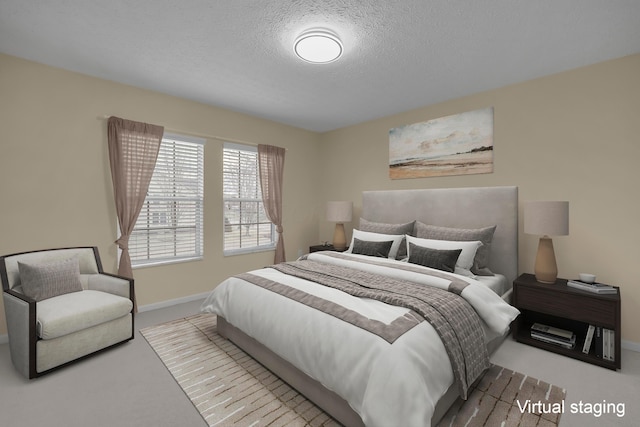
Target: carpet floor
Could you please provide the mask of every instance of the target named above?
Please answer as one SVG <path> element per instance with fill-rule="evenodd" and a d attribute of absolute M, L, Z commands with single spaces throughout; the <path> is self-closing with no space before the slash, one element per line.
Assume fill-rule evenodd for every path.
<path fill-rule="evenodd" d="M 195 315 L 139 330 L 209 426 L 320 426 L 324 427 L 341 426 L 336 421 L 233 344 L 219 335 L 216 329 L 216 317 L 212 315 Z M 565 396 L 565 391 L 555 386 L 493 364 L 479 382 L 467 401 L 457 400 L 441 421 L 438 426 L 556 426 L 559 420 L 558 408 Z M 527 406 L 527 402 L 538 405 Z"/>

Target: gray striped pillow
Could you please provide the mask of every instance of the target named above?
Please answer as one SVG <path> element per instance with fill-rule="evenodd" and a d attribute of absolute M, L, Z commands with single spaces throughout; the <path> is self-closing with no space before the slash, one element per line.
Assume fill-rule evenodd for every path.
<path fill-rule="evenodd" d="M 355 254 L 387 258 L 389 254 L 393 241 L 365 241 L 355 238 L 353 240 L 353 246 L 352 253 Z"/>
<path fill-rule="evenodd" d="M 447 272 L 453 273 L 455 270 L 456 263 L 463 249 L 449 250 L 435 249 L 417 246 L 412 243 L 409 243 L 410 248 L 409 252 L 410 254 L 408 262 L 410 263 L 417 264 Z"/>
<path fill-rule="evenodd" d="M 18 266 L 23 293 L 37 302 L 60 295 L 83 290 L 80 278 L 79 262 L 77 256 L 66 260 L 43 263 L 31 264 L 18 262 Z"/>

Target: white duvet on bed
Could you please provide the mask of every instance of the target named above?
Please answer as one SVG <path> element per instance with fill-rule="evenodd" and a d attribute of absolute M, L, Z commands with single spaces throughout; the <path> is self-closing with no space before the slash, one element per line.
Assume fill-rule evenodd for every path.
<path fill-rule="evenodd" d="M 505 276 L 500 274 L 495 274 L 492 276 L 476 276 L 476 280 L 493 291 L 497 294 L 501 296 L 511 288 L 508 286 L 508 282 Z"/>
<path fill-rule="evenodd" d="M 453 383 L 453 373 L 445 348 L 433 327 L 426 320 L 400 337 L 392 344 L 377 336 L 329 315 L 237 278 L 229 278 L 214 289 L 202 305 L 202 311 L 222 315 L 232 324 L 344 398 L 361 417 L 367 426 L 429 426 L 436 403 Z M 273 269 L 267 268 L 250 272 L 340 304 L 369 318 L 389 323 L 409 310 L 372 300 L 353 297 L 343 292 L 301 279 L 285 275 Z M 458 276 L 469 282 L 462 294 L 476 309 L 493 334 L 504 333 L 518 312 L 492 291 L 470 278 Z M 392 268 L 367 265 L 358 262 L 358 255 L 349 256 L 350 260 L 340 260 L 315 252 L 308 257 L 316 261 L 337 263 L 393 275 L 399 273 Z M 417 281 L 437 287 L 447 287 L 439 278 L 428 279 L 417 273 L 399 272 L 401 278 Z"/>

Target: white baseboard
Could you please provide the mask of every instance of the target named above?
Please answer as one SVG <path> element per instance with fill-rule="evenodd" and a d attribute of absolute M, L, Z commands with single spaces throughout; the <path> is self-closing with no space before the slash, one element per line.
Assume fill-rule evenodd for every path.
<path fill-rule="evenodd" d="M 206 292 L 204 293 L 198 294 L 179 298 L 145 305 L 138 307 L 138 312 L 144 312 L 169 307 L 171 306 L 203 299 L 204 299 L 208 296 L 210 292 Z M 5 335 L 0 335 L 0 345 L 8 343 L 8 334 L 3 334 Z"/>
<path fill-rule="evenodd" d="M 625 340 L 621 340 L 621 346 L 623 349 L 632 350 L 630 351 L 640 352 L 640 343 Z"/>
<path fill-rule="evenodd" d="M 204 293 L 192 295 L 175 299 L 144 305 L 138 307 L 138 312 L 144 312 L 164 308 L 180 304 L 194 301 L 204 299 L 209 295 L 210 291 Z"/>

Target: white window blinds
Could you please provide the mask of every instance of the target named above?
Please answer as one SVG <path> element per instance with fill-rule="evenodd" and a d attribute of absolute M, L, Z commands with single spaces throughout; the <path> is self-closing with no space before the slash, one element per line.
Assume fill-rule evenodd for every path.
<path fill-rule="evenodd" d="M 263 204 L 259 176 L 257 147 L 232 143 L 225 143 L 223 153 L 223 191 L 224 213 L 224 251 L 225 255 L 264 250 L 272 250 L 275 246 L 275 231 L 273 225 L 266 216 Z"/>
<path fill-rule="evenodd" d="M 168 134 L 164 133 L 153 175 L 145 201 L 129 241 L 129 251 L 133 266 L 202 258 L 203 254 L 204 145 L 204 139 Z"/>

